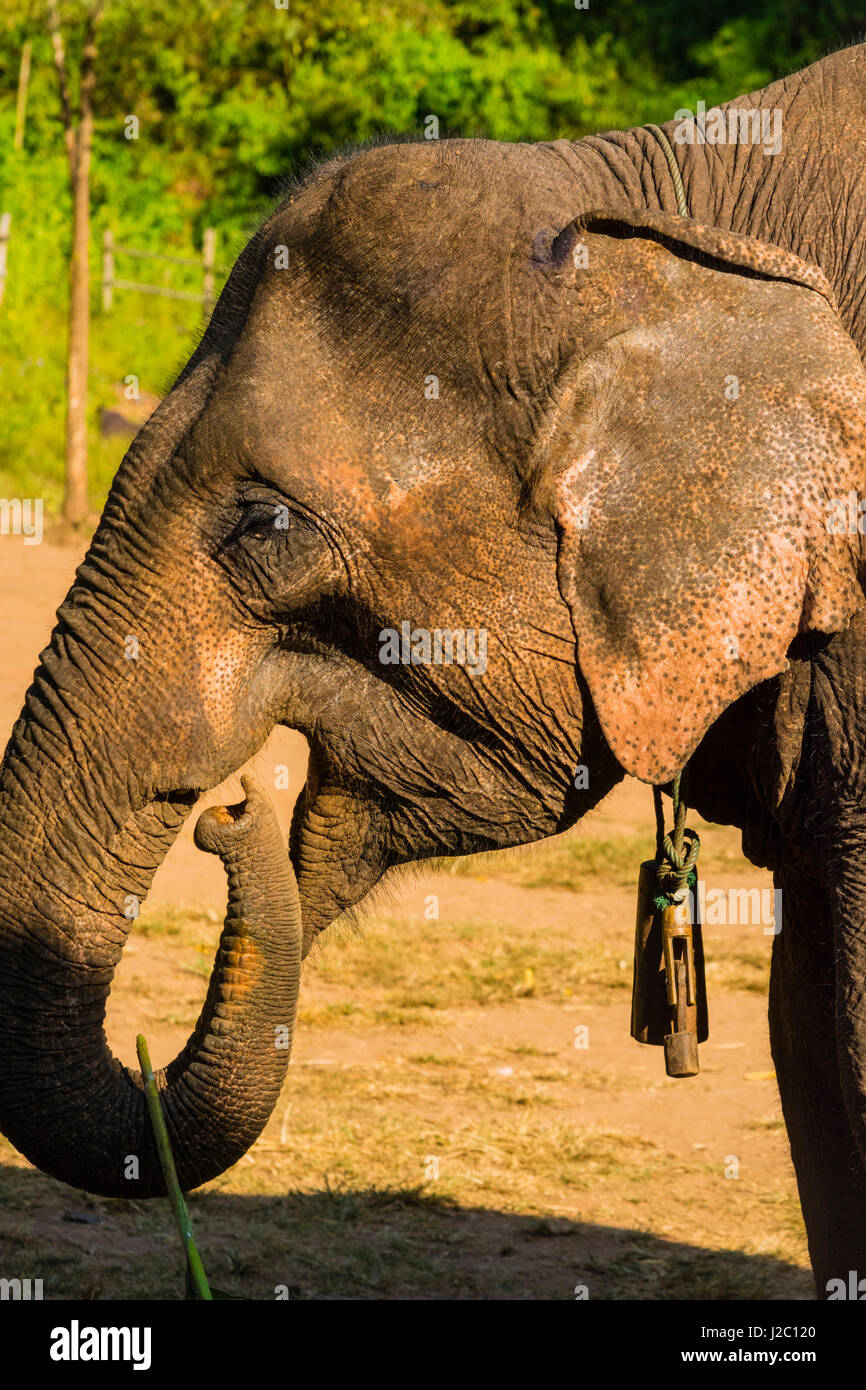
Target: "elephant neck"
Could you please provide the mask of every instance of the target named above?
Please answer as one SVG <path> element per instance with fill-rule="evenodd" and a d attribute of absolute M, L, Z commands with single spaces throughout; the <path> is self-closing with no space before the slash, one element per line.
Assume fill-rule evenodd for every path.
<path fill-rule="evenodd" d="M 690 215 L 700 222 L 774 244 L 821 268 L 833 288 L 843 323 L 863 357 L 866 352 L 866 322 L 858 311 L 866 285 L 866 251 L 861 230 L 866 220 L 866 170 L 860 153 L 866 143 L 866 46 L 862 45 L 831 56 L 765 88 L 721 105 L 711 126 L 710 113 L 704 113 L 705 140 L 685 142 L 683 125 L 673 121 L 663 125 L 680 165 Z"/>
<path fill-rule="evenodd" d="M 866 45 L 860 45 L 831 56 L 765 88 L 707 110 L 696 103 L 692 123 L 684 110 L 660 125 L 673 150 L 681 173 L 688 213 L 696 221 L 775 244 L 820 267 L 833 287 L 844 326 L 866 357 L 866 319 L 857 311 L 866 290 L 866 246 L 861 229 L 866 223 L 866 167 L 860 153 L 866 144 Z M 637 208 L 670 213 L 678 212 L 676 190 L 662 144 L 650 127 L 637 127 L 574 140 L 558 140 L 543 147 L 549 155 L 566 164 L 579 191 L 579 211 L 604 210 L 613 213 Z"/>

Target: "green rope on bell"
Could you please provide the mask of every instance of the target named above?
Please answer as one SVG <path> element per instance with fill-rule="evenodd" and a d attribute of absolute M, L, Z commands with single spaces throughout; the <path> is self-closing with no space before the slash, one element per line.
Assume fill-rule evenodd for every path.
<path fill-rule="evenodd" d="M 696 864 L 700 848 L 700 839 L 696 831 L 685 826 L 687 804 L 682 785 L 684 777 L 682 771 L 674 780 L 672 787 L 674 826 L 671 835 L 665 832 L 661 788 L 653 787 L 656 822 L 656 872 L 659 891 L 653 903 L 659 911 L 680 902 L 684 889 L 696 889 L 697 883 Z"/>

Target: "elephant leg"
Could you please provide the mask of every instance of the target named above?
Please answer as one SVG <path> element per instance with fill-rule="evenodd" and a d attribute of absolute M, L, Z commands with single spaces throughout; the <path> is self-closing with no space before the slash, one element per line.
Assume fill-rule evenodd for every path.
<path fill-rule="evenodd" d="M 771 1045 L 809 1243 L 818 1298 L 826 1298 L 828 1280 L 843 1279 L 847 1288 L 849 1270 L 866 1276 L 866 1172 L 846 1110 L 837 1056 L 834 939 L 829 898 L 818 873 L 812 875 L 787 865 L 777 877 L 777 886 L 782 888 L 783 927 L 774 942 L 769 1009 Z"/>

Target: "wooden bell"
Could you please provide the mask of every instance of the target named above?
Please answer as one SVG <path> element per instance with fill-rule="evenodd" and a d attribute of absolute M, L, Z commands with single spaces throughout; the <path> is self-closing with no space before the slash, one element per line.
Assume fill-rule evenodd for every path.
<path fill-rule="evenodd" d="M 702 938 L 697 908 L 698 892 L 687 893 L 682 902 L 659 910 L 653 901 L 659 892 L 655 860 L 647 860 L 640 865 L 635 943 L 635 960 L 631 1025 L 631 1035 L 641 1043 L 664 1046 L 667 1074 L 671 1076 L 693 1076 L 699 1071 L 697 1046 L 709 1036 Z"/>

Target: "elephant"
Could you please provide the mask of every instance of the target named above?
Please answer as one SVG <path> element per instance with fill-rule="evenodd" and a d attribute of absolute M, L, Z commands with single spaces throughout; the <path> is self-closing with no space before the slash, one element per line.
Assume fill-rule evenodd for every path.
<path fill-rule="evenodd" d="M 866 487 L 864 46 L 855 46 L 710 113 L 653 127 L 531 144 L 460 138 L 387 140 L 327 158 L 296 182 L 240 253 L 193 356 L 127 451 L 12 732 L 0 772 L 0 1126 L 13 1144 L 44 1172 L 99 1194 L 149 1196 L 164 1192 L 136 1074 L 111 1058 L 102 1027 L 109 986 L 127 935 L 126 895 L 141 897 L 198 797 L 247 763 L 279 723 L 301 731 L 310 747 L 308 776 L 285 847 L 259 788 L 248 782 L 245 803 L 198 824 L 199 844 L 224 858 L 232 887 L 227 921 L 203 1015 L 184 1053 L 158 1078 L 182 1187 L 190 1190 L 234 1162 L 263 1126 L 285 1073 L 273 1036 L 291 1034 L 301 960 L 319 934 L 398 865 L 528 843 L 569 829 L 628 774 L 667 792 L 684 769 L 700 815 L 741 829 L 744 852 L 782 890 L 783 922 L 772 948 L 770 1038 L 818 1290 L 866 1264 L 866 647 L 861 501 Z M 139 1177 L 124 1174 L 129 1154 L 141 1155 Z"/>

